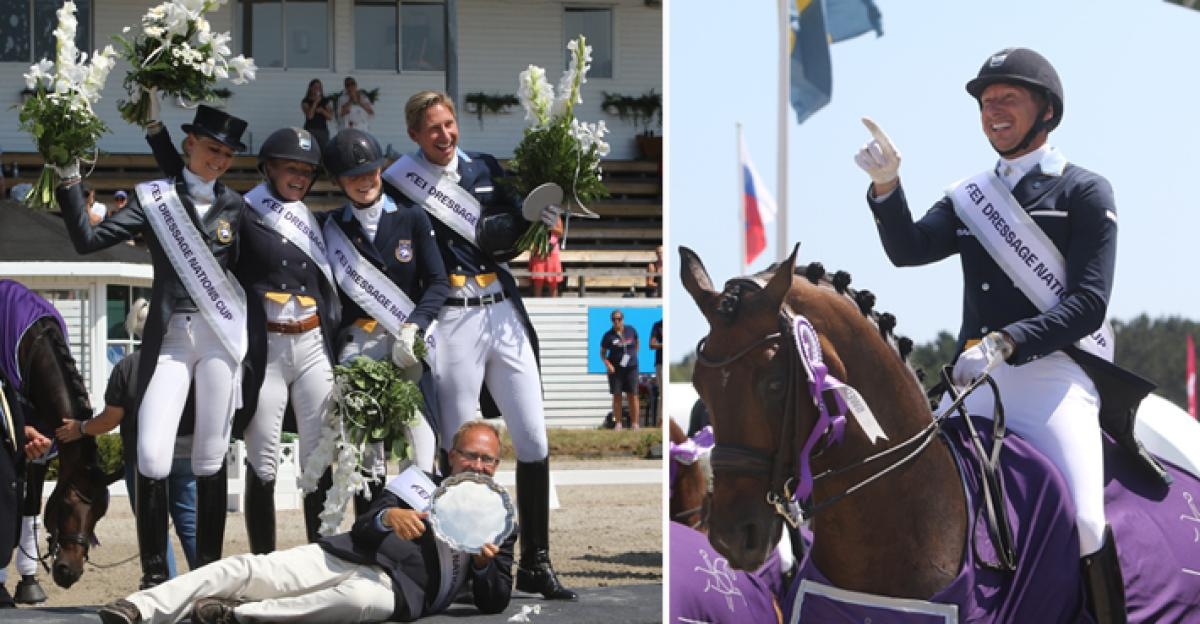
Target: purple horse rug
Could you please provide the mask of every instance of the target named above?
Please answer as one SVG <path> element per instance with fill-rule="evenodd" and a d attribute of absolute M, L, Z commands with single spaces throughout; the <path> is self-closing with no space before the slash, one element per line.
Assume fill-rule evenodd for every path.
<path fill-rule="evenodd" d="M 21 391 L 23 386 L 18 361 L 18 352 L 21 340 L 30 327 L 38 320 L 47 316 L 52 317 L 57 321 L 65 339 L 67 335 L 65 323 L 57 310 L 48 302 L 18 282 L 5 279 L 0 281 L 0 372 L 17 391 Z"/>
<path fill-rule="evenodd" d="M 774 551 L 761 568 L 755 572 L 749 573 L 731 568 L 726 560 L 710 544 L 706 535 L 677 522 L 669 522 L 670 564 L 670 622 L 676 624 L 744 624 L 748 623 L 761 624 L 778 623 L 781 617 L 776 598 L 783 590 L 780 556 Z"/>
<path fill-rule="evenodd" d="M 858 593 L 834 587 L 808 557 L 803 562 L 784 603 L 785 621 L 828 624 L 872 621 L 907 624 L 1092 622 L 1085 608 L 1085 589 L 1079 573 L 1078 539 L 1073 508 L 1059 472 L 1037 450 L 1011 432 L 1006 438 L 1002 461 L 1008 516 L 1015 536 L 1016 572 L 1002 572 L 983 564 L 997 561 L 995 548 L 977 511 L 982 503 L 980 481 L 969 453 L 969 436 L 962 418 L 949 418 L 943 425 L 944 436 L 954 452 L 968 497 L 968 512 L 975 521 L 971 544 L 965 544 L 962 570 L 952 583 L 927 600 L 909 600 Z M 1166 465 L 1175 480 L 1170 489 L 1146 475 L 1129 455 L 1105 439 L 1106 510 L 1113 529 L 1127 588 L 1129 622 L 1200 622 L 1200 503 L 1193 502 L 1200 493 L 1200 479 L 1174 466 Z M 986 448 L 991 448 L 991 420 L 974 419 Z"/>

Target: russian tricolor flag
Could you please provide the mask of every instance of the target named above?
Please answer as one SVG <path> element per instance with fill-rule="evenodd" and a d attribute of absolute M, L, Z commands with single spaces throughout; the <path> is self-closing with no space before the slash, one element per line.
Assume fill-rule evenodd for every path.
<path fill-rule="evenodd" d="M 742 212 L 744 228 L 744 265 L 749 265 L 766 249 L 766 225 L 773 222 L 776 212 L 776 205 L 774 199 L 756 171 L 749 157 L 739 124 L 738 129 L 739 157 L 739 176 L 742 188 Z"/>

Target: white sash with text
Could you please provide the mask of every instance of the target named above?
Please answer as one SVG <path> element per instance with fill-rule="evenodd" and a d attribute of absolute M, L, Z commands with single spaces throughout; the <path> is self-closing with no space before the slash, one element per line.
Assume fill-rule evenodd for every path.
<path fill-rule="evenodd" d="M 469 553 L 450 548 L 446 543 L 435 537 L 435 543 L 437 548 L 441 578 L 437 594 L 431 604 L 431 612 L 435 613 L 445 610 L 456 595 L 458 588 L 466 579 L 467 566 L 472 562 Z M 416 465 L 411 465 L 387 483 L 386 488 L 398 496 L 414 510 L 428 512 L 431 506 L 433 494 L 436 487 L 430 478 Z"/>
<path fill-rule="evenodd" d="M 342 230 L 335 222 L 335 215 L 326 221 L 324 231 L 330 264 L 339 287 L 366 312 L 394 336 L 398 336 L 401 328 L 415 307 L 414 303 L 394 282 L 362 256 L 353 246 Z"/>
<path fill-rule="evenodd" d="M 229 279 L 191 219 L 169 180 L 157 180 L 138 184 L 136 190 L 140 204 L 160 244 L 174 269 L 202 316 L 212 328 L 234 361 L 241 362 L 247 350 L 247 310 L 244 292 L 236 280 Z"/>
<path fill-rule="evenodd" d="M 265 224 L 304 252 L 319 268 L 331 287 L 335 285 L 329 261 L 324 237 L 313 216 L 302 201 L 287 202 L 283 203 L 273 197 L 265 183 L 257 186 L 244 195 L 244 199 L 253 212 L 259 216 Z"/>
<path fill-rule="evenodd" d="M 469 194 L 464 188 L 442 176 L 427 165 L 407 153 L 385 170 L 383 174 L 384 178 L 430 214 L 470 242 L 476 244 L 476 226 L 482 214 L 482 207 L 476 198 Z"/>
<path fill-rule="evenodd" d="M 1066 286 L 1066 263 L 1061 253 L 1049 238 L 1025 211 L 996 175 L 990 169 L 966 180 L 947 192 L 953 203 L 956 213 L 994 260 L 1039 310 L 1047 311 L 1062 299 Z M 1109 361 L 1113 360 L 1114 342 L 1111 328 L 1107 319 L 1100 328 L 1076 343 L 1080 349 Z"/>

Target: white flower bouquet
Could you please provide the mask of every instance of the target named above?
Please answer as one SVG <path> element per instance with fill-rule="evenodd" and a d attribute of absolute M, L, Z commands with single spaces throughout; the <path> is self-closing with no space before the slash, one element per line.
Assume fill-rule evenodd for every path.
<path fill-rule="evenodd" d="M 149 122 L 155 92 L 174 96 L 187 103 L 218 100 L 220 96 L 214 85 L 218 79 L 230 79 L 233 84 L 244 84 L 254 79 L 257 69 L 253 61 L 240 54 L 230 59 L 230 33 L 213 33 L 205 14 L 220 7 L 226 0 L 171 0 L 150 8 L 141 20 L 141 33 L 129 39 L 118 36 L 117 40 L 123 49 L 120 55 L 132 65 L 123 83 L 131 99 L 119 101 L 119 112 L 126 121 L 144 126 Z"/>
<path fill-rule="evenodd" d="M 94 157 L 97 141 L 108 129 L 91 108 L 98 101 L 108 75 L 115 63 L 115 53 L 111 46 L 93 53 L 90 64 L 86 53 L 79 52 L 74 43 L 77 28 L 76 5 L 69 0 L 57 11 L 58 26 L 53 32 L 56 42 L 56 57 L 54 61 L 43 59 L 30 67 L 30 72 L 24 75 L 26 85 L 34 94 L 24 102 L 19 114 L 20 127 L 31 134 L 46 166 L 25 201 L 33 208 L 51 209 L 57 206 L 54 191 L 63 176 L 78 175 L 78 162 L 86 156 Z"/>
<path fill-rule="evenodd" d="M 412 451 L 405 436 L 406 430 L 420 418 L 424 399 L 417 385 L 404 377 L 403 371 L 389 360 L 378 361 L 360 356 L 343 365 L 335 366 L 332 406 L 323 425 L 321 438 L 303 468 L 299 486 L 304 492 L 313 492 L 327 467 L 333 466 L 333 485 L 327 496 L 321 516 L 322 525 L 319 531 L 322 535 L 330 535 L 336 532 L 341 522 L 346 504 L 356 492 L 369 492 L 362 462 L 363 446 L 370 441 L 383 440 L 391 444 L 390 451 L 392 458 L 411 459 Z"/>
<path fill-rule="evenodd" d="M 513 177 L 508 179 L 518 195 L 523 196 L 542 184 L 550 182 L 560 185 L 568 202 L 581 206 L 594 199 L 607 196 L 608 192 L 602 181 L 600 159 L 609 153 L 609 145 L 602 139 L 608 131 L 603 120 L 596 123 L 580 122 L 574 115 L 574 105 L 582 103 L 581 86 L 585 83 L 591 60 L 591 47 L 586 45 L 586 39 L 581 35 L 566 45 L 571 54 L 571 63 L 560 78 L 557 96 L 554 88 L 547 82 L 544 68 L 532 65 L 520 73 L 518 97 L 526 112 L 526 120 L 530 122 L 509 164 Z M 533 223 L 517 241 L 517 248 L 539 255 L 545 255 L 550 251 L 549 226 L 539 221 Z"/>

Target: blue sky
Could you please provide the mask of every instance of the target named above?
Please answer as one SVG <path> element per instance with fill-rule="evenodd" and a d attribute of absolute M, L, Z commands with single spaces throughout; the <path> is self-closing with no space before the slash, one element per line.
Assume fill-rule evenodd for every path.
<path fill-rule="evenodd" d="M 870 138 L 859 118 L 870 115 L 885 129 L 902 154 L 901 177 L 914 214 L 921 215 L 952 182 L 992 166 L 997 158 L 981 133 L 977 105 L 963 87 L 990 54 L 1007 46 L 1037 49 L 1055 65 L 1065 87 L 1064 121 L 1049 139 L 1071 161 L 1106 176 L 1114 187 L 1119 217 L 1117 276 L 1108 315 L 1125 321 L 1138 315 L 1200 317 L 1200 295 L 1193 261 L 1200 236 L 1200 213 L 1194 181 L 1200 179 L 1200 84 L 1193 65 L 1200 51 L 1200 13 L 1158 0 L 1017 0 L 1008 2 L 875 0 L 883 15 L 884 37 L 868 35 L 832 45 L 833 95 L 831 103 L 799 126 L 790 112 L 788 185 L 789 241 L 802 243 L 800 258 L 852 273 L 854 286 L 876 292 L 879 310 L 897 315 L 899 333 L 924 344 L 943 330 L 956 334 L 960 319 L 961 277 L 957 256 L 926 267 L 894 268 L 884 255 L 863 197 L 869 180 L 853 161 L 853 154 Z M 668 347 L 672 362 L 689 352 L 708 328 L 678 279 L 678 245 L 697 250 L 717 285 L 739 273 L 737 161 L 735 122 L 742 122 L 750 155 L 772 193 L 776 189 L 777 9 L 776 2 L 735 3 L 696 0 L 671 2 L 668 19 L 667 149 Z M 776 255 L 773 227 L 767 250 L 752 269 L 764 268 Z"/>

